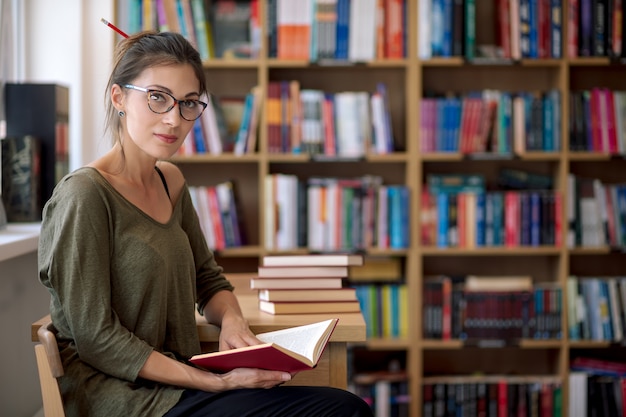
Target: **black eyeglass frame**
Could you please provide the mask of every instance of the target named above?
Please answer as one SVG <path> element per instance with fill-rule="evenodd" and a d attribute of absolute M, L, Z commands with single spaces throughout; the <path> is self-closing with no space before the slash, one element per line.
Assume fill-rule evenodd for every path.
<path fill-rule="evenodd" d="M 208 105 L 209 104 L 199 100 L 191 99 L 186 99 L 180 100 L 175 97 L 171 94 L 167 92 L 161 90 L 153 89 L 149 89 L 137 86 L 130 84 L 124 84 L 123 87 L 126 88 L 136 90 L 147 94 L 148 102 L 148 106 L 151 111 L 156 114 L 164 114 L 170 112 L 178 103 L 179 112 L 180 116 L 185 120 L 190 121 L 194 121 L 198 119 L 202 114 Z M 152 93 L 158 93 L 167 95 L 173 99 L 174 103 L 170 107 L 165 110 L 161 112 L 155 111 L 150 105 L 150 100 L 149 95 Z M 183 115 L 181 104 L 188 101 L 194 101 L 202 106 L 202 111 L 195 118 L 190 120 Z"/>

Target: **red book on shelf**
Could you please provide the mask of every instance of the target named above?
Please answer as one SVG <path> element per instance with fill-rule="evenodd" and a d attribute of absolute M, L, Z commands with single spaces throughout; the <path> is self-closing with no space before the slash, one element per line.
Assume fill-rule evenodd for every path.
<path fill-rule="evenodd" d="M 578 12 L 579 7 L 578 0 L 568 0 L 567 3 L 568 10 L 567 33 L 567 49 L 569 58 L 574 58 L 578 57 L 578 39 L 579 35 Z"/>
<path fill-rule="evenodd" d="M 385 18 L 384 27 L 385 33 L 384 40 L 385 46 L 385 58 L 403 58 L 404 52 L 404 29 L 403 6 L 403 0 L 385 0 L 385 9 L 384 14 Z"/>

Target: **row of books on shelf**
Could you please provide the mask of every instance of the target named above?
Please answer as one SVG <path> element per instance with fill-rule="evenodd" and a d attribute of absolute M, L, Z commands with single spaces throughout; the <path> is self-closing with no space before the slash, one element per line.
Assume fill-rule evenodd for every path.
<path fill-rule="evenodd" d="M 374 0 L 271 0 L 268 3 L 268 49 L 269 57 L 283 59 L 297 59 L 311 61 L 334 60 L 365 61 L 389 58 L 403 58 L 406 54 L 406 0 L 392 0 L 383 2 Z"/>
<path fill-rule="evenodd" d="M 624 13 L 624 6 L 621 1 L 591 0 L 568 0 L 569 13 L 567 33 L 568 33 L 567 46 L 569 57 L 601 57 L 605 56 L 617 58 L 626 56 L 623 45 L 626 40 L 625 21 L 621 17 Z"/>
<path fill-rule="evenodd" d="M 274 174 L 266 177 L 264 202 L 266 215 L 265 222 L 265 248 L 285 250 L 306 246 L 310 251 L 348 251 L 371 247 L 401 249 L 409 247 L 409 231 L 407 227 L 409 215 L 409 191 L 406 185 L 384 185 L 380 177 L 367 176 L 351 179 L 312 177 L 305 182 L 299 180 L 296 175 Z"/>
<path fill-rule="evenodd" d="M 626 184 L 607 184 L 596 178 L 583 177 L 568 173 L 568 189 L 569 201 L 567 206 L 568 214 L 568 246 L 599 247 L 603 246 L 620 247 L 626 246 Z"/>
<path fill-rule="evenodd" d="M 459 339 L 469 341 L 491 340 L 510 341 L 522 339 L 561 339 L 562 294 L 558 285 L 551 283 L 540 283 L 534 284 L 530 276 L 478 276 L 456 277 L 442 275 L 424 277 L 423 296 L 423 338 L 440 340 Z"/>
<path fill-rule="evenodd" d="M 563 9 L 561 0 L 544 0 L 536 1 L 526 0 L 510 1 L 506 0 L 489 3 L 495 6 L 493 11 L 496 35 L 495 43 L 490 45 L 477 45 L 476 27 L 477 23 L 476 15 L 483 15 L 476 10 L 488 4 L 475 0 L 459 0 L 455 1 L 433 0 L 419 0 L 419 36 L 419 54 L 420 58 L 463 56 L 470 60 L 476 58 L 504 59 L 539 58 L 560 58 L 562 54 L 562 17 Z"/>
<path fill-rule="evenodd" d="M 468 416 L 528 416 L 557 417 L 562 416 L 562 383 L 559 377 L 553 376 L 520 376 L 490 375 L 488 376 L 436 376 L 424 378 L 422 388 L 423 397 L 422 412 L 423 417 Z"/>
<path fill-rule="evenodd" d="M 189 190 L 192 201 L 197 214 L 199 222 L 209 248 L 219 250 L 231 247 L 237 247 L 242 246 L 245 242 L 245 235 L 243 231 L 242 222 L 237 206 L 237 199 L 233 183 L 229 181 L 225 181 L 214 186 L 190 186 Z"/>
<path fill-rule="evenodd" d="M 556 191 L 549 190 L 533 191 L 500 191 L 443 193 L 434 194 L 425 186 L 422 193 L 421 225 L 422 229 L 421 243 L 426 246 L 471 248 L 486 247 L 511 247 L 530 246 L 535 247 L 545 245 L 560 246 L 561 222 L 561 195 Z"/>
<path fill-rule="evenodd" d="M 567 281 L 568 313 L 568 331 L 570 340 L 576 341 L 581 340 L 607 341 L 620 343 L 626 341 L 626 277 L 586 277 L 570 276 Z"/>
<path fill-rule="evenodd" d="M 615 154 L 623 154 L 626 150 L 626 91 L 615 91 L 605 88 L 594 88 L 590 90 L 574 91 L 569 96 L 570 115 L 569 122 L 570 150 L 575 151 L 585 151 Z"/>
<path fill-rule="evenodd" d="M 118 11 L 118 26 L 130 34 L 144 30 L 169 31 L 181 33 L 194 45 L 200 54 L 202 60 L 217 58 L 253 58 L 258 56 L 261 43 L 261 29 L 258 0 L 212 0 L 208 2 L 204 0 L 120 0 Z"/>
<path fill-rule="evenodd" d="M 420 131 L 422 152 L 459 152 L 464 154 L 485 153 L 508 154 L 529 151 L 558 151 L 561 147 L 561 131 L 560 127 L 561 115 L 560 93 L 557 89 L 544 92 L 523 92 L 515 93 L 497 90 L 486 90 L 463 95 L 448 95 L 437 97 L 424 97 L 421 102 L 421 122 Z"/>
<path fill-rule="evenodd" d="M 192 128 L 178 152 L 181 156 L 201 154 L 208 154 L 219 155 L 225 152 L 240 155 L 257 151 L 258 131 L 263 100 L 263 93 L 261 87 L 255 86 L 244 97 L 219 97 L 212 95 L 208 98 L 208 105 L 200 118 L 196 120 Z"/>
<path fill-rule="evenodd" d="M 578 357 L 570 362 L 569 385 L 569 408 L 571 417 L 583 417 L 592 415 L 603 416 L 621 416 L 626 415 L 626 363 L 586 357 Z"/>
<path fill-rule="evenodd" d="M 364 372 L 355 374 L 351 379 L 348 389 L 355 394 L 361 397 L 370 407 L 376 417 L 409 417 L 409 407 L 411 400 L 409 392 L 409 383 L 406 371 L 400 370 L 390 371 Z"/>
<path fill-rule="evenodd" d="M 360 306 L 366 325 L 366 334 L 368 338 L 404 338 L 408 337 L 409 330 L 408 305 L 408 292 L 406 284 L 400 283 L 377 283 L 361 284 L 350 282 L 356 290 L 356 296 L 359 300 Z"/>
<path fill-rule="evenodd" d="M 288 153 L 317 155 L 327 157 L 362 157 L 367 153 L 386 154 L 394 151 L 394 144 L 388 94 L 385 84 L 379 82 L 375 91 L 371 93 L 364 91 L 347 91 L 332 93 L 317 89 L 303 89 L 298 79 L 289 81 L 270 81 L 268 87 L 267 114 L 268 136 L 268 153 Z"/>
<path fill-rule="evenodd" d="M 363 257 L 359 255 L 340 254 L 332 255 L 312 255 L 263 256 L 262 264 L 258 267 L 257 275 L 251 279 L 251 289 L 258 290 L 259 310 L 271 314 L 334 313 L 342 313 L 359 312 L 360 308 L 355 289 L 347 287 L 346 280 L 349 275 L 349 266 L 363 266 Z"/>

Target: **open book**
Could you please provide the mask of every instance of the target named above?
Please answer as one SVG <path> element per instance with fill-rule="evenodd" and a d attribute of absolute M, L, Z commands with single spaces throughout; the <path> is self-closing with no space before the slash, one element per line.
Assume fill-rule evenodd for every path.
<path fill-rule="evenodd" d="M 320 322 L 266 333 L 258 334 L 257 338 L 265 343 L 230 350 L 194 355 L 189 361 L 200 367 L 217 372 L 226 372 L 236 368 L 255 368 L 293 372 L 312 369 L 316 366 L 339 320 L 335 318 Z"/>

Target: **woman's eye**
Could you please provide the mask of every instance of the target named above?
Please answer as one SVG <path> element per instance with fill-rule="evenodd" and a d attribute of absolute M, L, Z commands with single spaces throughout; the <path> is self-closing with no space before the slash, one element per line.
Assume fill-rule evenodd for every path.
<path fill-rule="evenodd" d="M 196 100 L 186 100 L 181 103 L 182 105 L 183 106 L 187 108 L 194 108 L 198 105 Z"/>
<path fill-rule="evenodd" d="M 164 94 L 156 92 L 150 92 L 150 93 L 149 97 L 151 101 L 165 101 L 166 99 L 164 95 Z"/>

